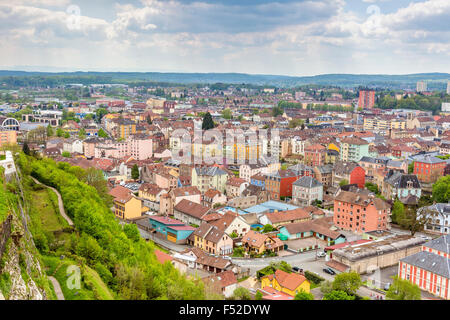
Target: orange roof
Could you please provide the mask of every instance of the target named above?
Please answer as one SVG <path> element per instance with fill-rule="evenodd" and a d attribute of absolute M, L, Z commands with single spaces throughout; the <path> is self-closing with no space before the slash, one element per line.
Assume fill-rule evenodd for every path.
<path fill-rule="evenodd" d="M 267 277 L 271 280 L 274 278 L 276 279 L 279 285 L 283 287 L 293 291 L 300 286 L 303 282 L 308 280 L 304 276 L 296 273 L 288 273 L 284 271 L 280 270 L 276 270 L 274 274 L 266 276 Z"/>
<path fill-rule="evenodd" d="M 130 197 L 131 192 L 129 189 L 122 186 L 118 186 L 109 191 L 109 194 L 115 198 L 113 199 L 119 200 L 123 200 L 128 198 L 129 195 Z"/>
<path fill-rule="evenodd" d="M 165 253 L 159 250 L 155 249 L 154 252 L 158 261 L 162 264 L 163 264 L 167 261 L 172 261 L 173 259 L 173 257 L 168 254 Z"/>

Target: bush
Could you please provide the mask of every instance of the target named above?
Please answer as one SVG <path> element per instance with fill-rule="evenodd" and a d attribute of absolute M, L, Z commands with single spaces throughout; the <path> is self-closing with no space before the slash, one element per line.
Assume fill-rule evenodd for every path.
<path fill-rule="evenodd" d="M 307 279 L 311 282 L 317 285 L 318 285 L 322 282 L 326 280 L 325 279 L 309 271 L 305 271 L 304 273 L 306 278 Z"/>

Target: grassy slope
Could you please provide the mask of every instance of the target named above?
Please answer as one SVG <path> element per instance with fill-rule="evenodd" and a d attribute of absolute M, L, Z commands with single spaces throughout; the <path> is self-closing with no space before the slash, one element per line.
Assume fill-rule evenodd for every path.
<path fill-rule="evenodd" d="M 96 271 L 84 265 L 81 265 L 73 260 L 66 258 L 62 260 L 60 258 L 51 256 L 41 256 L 46 268 L 47 275 L 54 276 L 59 282 L 65 298 L 67 300 L 115 300 L 113 295 L 102 280 Z M 81 269 L 81 289 L 73 289 L 69 287 L 72 282 L 70 280 L 73 275 L 70 271 L 69 267 L 74 265 Z"/>
<path fill-rule="evenodd" d="M 36 209 L 39 214 L 44 231 L 52 232 L 60 230 L 68 226 L 67 222 L 62 218 L 58 211 L 57 201 L 57 197 L 52 191 L 48 189 L 36 191 L 32 191 L 32 206 L 36 208 Z"/>
<path fill-rule="evenodd" d="M 96 271 L 84 265 L 81 265 L 69 259 L 60 260 L 60 258 L 51 256 L 42 256 L 42 260 L 47 270 L 47 275 L 53 275 L 59 282 L 66 300 L 90 300 L 94 299 L 103 300 L 114 300 L 113 296 Z M 30 213 L 33 225 L 41 229 L 45 232 L 51 233 L 62 229 L 68 227 L 67 222 L 62 217 L 59 212 L 57 197 L 54 192 L 47 188 L 39 190 L 33 190 L 33 188 L 27 188 L 30 194 L 32 209 Z M 71 265 L 77 265 L 82 270 L 83 276 L 82 285 L 80 290 L 67 288 L 67 268 Z M 54 239 L 60 241 L 71 236 L 64 232 Z M 53 292 L 52 298 L 57 299 Z M 56 274 L 53 273 L 58 268 Z"/>

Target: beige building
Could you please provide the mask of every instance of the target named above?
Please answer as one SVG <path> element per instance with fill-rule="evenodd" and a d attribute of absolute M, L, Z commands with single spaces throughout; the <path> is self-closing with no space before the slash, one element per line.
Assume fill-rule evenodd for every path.
<path fill-rule="evenodd" d="M 427 241 L 422 238 L 417 238 L 407 235 L 399 235 L 391 237 L 373 241 L 366 243 L 354 245 L 334 250 L 331 255 L 333 260 L 348 267 L 350 271 L 354 271 L 360 274 L 370 273 L 378 269 L 397 265 L 400 260 L 401 259 L 421 251 L 421 245 Z"/>

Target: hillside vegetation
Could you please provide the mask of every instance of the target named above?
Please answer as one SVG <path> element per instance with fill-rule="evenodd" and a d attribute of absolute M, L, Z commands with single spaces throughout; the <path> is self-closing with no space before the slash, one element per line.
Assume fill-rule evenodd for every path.
<path fill-rule="evenodd" d="M 38 249 L 45 255 L 58 257 L 62 255 L 76 261 L 81 265 L 85 264 L 96 271 L 110 291 L 120 299 L 169 299 L 173 300 L 192 299 L 205 299 L 203 283 L 199 279 L 191 280 L 182 275 L 169 263 L 163 265 L 158 262 L 154 253 L 154 245 L 141 239 L 138 229 L 135 225 L 120 225 L 107 205 L 108 199 L 102 198 L 94 187 L 80 181 L 77 177 L 84 174 L 83 169 L 76 167 L 72 167 L 66 163 L 56 163 L 50 159 L 40 160 L 21 154 L 17 160 L 24 177 L 31 175 L 43 183 L 57 189 L 61 194 L 67 214 L 72 218 L 76 231 L 65 237 L 61 244 L 55 248 L 51 248 L 53 241 L 51 233 L 41 230 Z M 95 280 L 95 275 L 86 268 L 86 274 Z M 100 283 L 97 290 L 102 291 Z"/>

